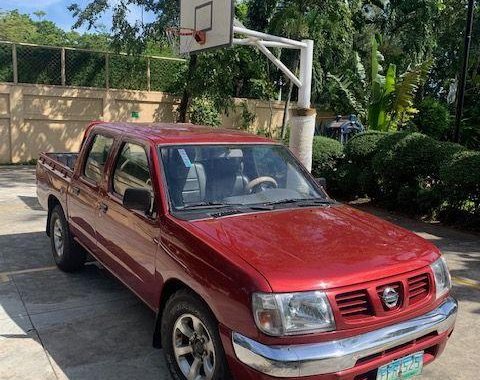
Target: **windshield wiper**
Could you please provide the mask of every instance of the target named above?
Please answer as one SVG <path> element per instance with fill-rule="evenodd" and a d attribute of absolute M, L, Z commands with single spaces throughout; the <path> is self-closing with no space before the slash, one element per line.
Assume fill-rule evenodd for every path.
<path fill-rule="evenodd" d="M 208 201 L 210 202 L 203 202 L 189 203 L 180 208 L 181 210 L 194 209 L 215 208 L 223 208 L 231 206 L 233 206 L 229 204 L 220 202 Z"/>
<path fill-rule="evenodd" d="M 227 203 L 215 201 L 207 201 L 205 202 L 201 202 L 189 203 L 185 205 L 181 208 L 178 209 L 182 210 L 186 210 L 193 209 L 191 210 L 200 209 L 210 209 L 208 208 L 218 209 L 230 207 L 234 207 L 245 206 L 242 204 Z"/>
<path fill-rule="evenodd" d="M 281 200 L 264 203 L 263 204 L 263 205 L 268 206 L 280 205 L 285 204 L 292 204 L 294 203 L 301 207 L 303 206 L 318 205 L 332 204 L 334 202 L 333 201 L 326 199 L 320 199 L 314 198 L 310 199 L 300 198 L 295 198 L 291 199 L 283 199 Z"/>

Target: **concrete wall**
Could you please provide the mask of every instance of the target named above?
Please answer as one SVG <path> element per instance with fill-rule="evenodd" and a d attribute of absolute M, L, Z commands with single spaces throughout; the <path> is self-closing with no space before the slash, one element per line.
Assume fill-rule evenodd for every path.
<path fill-rule="evenodd" d="M 25 162 L 37 157 L 40 151 L 78 151 L 85 126 L 92 120 L 146 122 L 174 122 L 179 100 L 166 93 L 119 90 L 108 90 L 36 85 L 19 85 L 0 83 L 0 163 L 12 163 Z M 251 127 L 252 133 L 259 130 L 268 131 L 274 135 L 279 131 L 283 116 L 283 103 L 236 99 L 236 107 L 230 114 L 223 116 L 223 126 L 227 128 L 242 128 L 242 103 L 246 102 L 249 111 L 256 114 L 257 118 Z M 132 112 L 138 113 L 139 118 L 132 118 Z"/>

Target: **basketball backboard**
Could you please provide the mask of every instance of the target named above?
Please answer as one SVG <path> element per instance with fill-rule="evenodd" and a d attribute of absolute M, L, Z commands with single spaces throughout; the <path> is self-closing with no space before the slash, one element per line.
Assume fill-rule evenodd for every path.
<path fill-rule="evenodd" d="M 189 35 L 180 35 L 180 54 L 193 53 L 215 48 L 225 47 L 232 45 L 233 39 L 233 30 L 234 8 L 233 0 L 181 0 L 180 7 L 180 28 L 192 29 L 196 31 L 205 33 L 205 37 L 201 42 Z"/>

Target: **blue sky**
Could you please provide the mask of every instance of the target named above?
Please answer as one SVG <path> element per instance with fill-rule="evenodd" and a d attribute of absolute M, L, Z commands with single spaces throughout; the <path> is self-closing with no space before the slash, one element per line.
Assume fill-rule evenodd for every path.
<path fill-rule="evenodd" d="M 74 20 L 71 14 L 67 9 L 68 6 L 73 3 L 77 3 L 82 7 L 89 3 L 89 0 L 0 0 L 0 11 L 7 11 L 17 9 L 22 13 L 33 14 L 33 12 L 41 10 L 47 13 L 45 19 L 55 22 L 60 27 L 65 30 L 70 30 L 74 22 Z M 130 14 L 128 19 L 131 23 L 142 18 L 142 11 L 140 7 L 132 7 L 130 9 Z M 101 21 L 109 30 L 111 26 L 111 14 L 107 13 Z M 148 14 L 143 14 L 144 21 L 147 21 L 153 17 Z M 113 5 L 119 0 L 110 0 Z M 35 19 L 35 15 L 31 17 Z M 79 31 L 86 31 L 84 29 Z"/>

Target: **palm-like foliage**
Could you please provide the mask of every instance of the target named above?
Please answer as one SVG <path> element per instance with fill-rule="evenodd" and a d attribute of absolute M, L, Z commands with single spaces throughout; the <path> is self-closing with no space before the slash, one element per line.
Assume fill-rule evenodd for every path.
<path fill-rule="evenodd" d="M 341 91 L 357 114 L 361 118 L 365 118 L 365 107 L 361 99 L 360 100 L 352 89 L 353 84 L 352 79 L 349 79 L 347 75 L 338 76 L 328 73 L 326 78 L 334 82 L 337 87 Z"/>
<path fill-rule="evenodd" d="M 399 126 L 404 125 L 410 121 L 418 111 L 414 107 L 414 96 L 418 89 L 420 84 L 425 81 L 432 63 L 431 61 L 427 61 L 408 70 L 398 78 L 395 90 L 391 99 L 390 109 L 391 111 L 391 119 L 389 127 L 395 129 Z"/>
<path fill-rule="evenodd" d="M 328 79 L 332 80 L 348 101 L 351 106 L 362 119 L 366 119 L 370 129 L 384 131 L 395 130 L 407 124 L 417 111 L 413 106 L 414 96 L 421 82 L 426 79 L 431 64 L 431 60 L 407 69 L 403 74 L 397 76 L 397 67 L 393 64 L 389 64 L 385 74 L 383 66 L 385 60 L 379 49 L 381 39 L 378 35 L 371 38 L 370 83 L 366 82 L 366 70 L 356 54 L 356 79 L 351 79 L 347 75 L 337 76 L 328 73 Z M 354 81 L 360 82 L 361 92 L 355 92 L 353 88 Z"/>
<path fill-rule="evenodd" d="M 384 58 L 378 49 L 379 45 L 379 41 L 376 37 L 372 37 L 371 62 L 371 91 L 370 100 L 368 108 L 368 124 L 372 129 L 384 131 L 388 129 L 389 121 L 388 108 L 391 95 L 395 91 L 396 79 L 396 66 L 392 64 L 389 65 L 386 75 L 383 75 L 383 66 Z"/>

